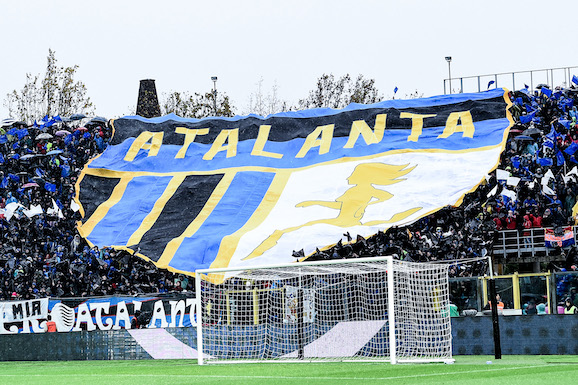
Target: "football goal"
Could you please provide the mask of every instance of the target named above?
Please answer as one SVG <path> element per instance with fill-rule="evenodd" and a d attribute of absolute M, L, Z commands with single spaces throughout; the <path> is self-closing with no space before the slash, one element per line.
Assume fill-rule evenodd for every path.
<path fill-rule="evenodd" d="M 317 361 L 379 360 L 394 363 L 452 361 L 449 303 L 448 265 L 397 261 L 391 257 L 340 260 L 296 263 L 240 269 L 229 268 L 196 270 L 197 324 L 199 364 L 222 362 Z"/>

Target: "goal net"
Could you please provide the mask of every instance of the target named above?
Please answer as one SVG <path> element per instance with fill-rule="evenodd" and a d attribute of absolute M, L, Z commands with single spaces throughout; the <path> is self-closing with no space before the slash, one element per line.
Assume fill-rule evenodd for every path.
<path fill-rule="evenodd" d="M 452 356 L 448 290 L 448 265 L 403 262 L 387 257 L 297 263 L 240 270 L 230 269 L 196 270 L 197 300 L 197 323 L 199 364 L 236 361 L 286 361 L 293 360 L 316 361 L 377 360 L 396 362 L 419 362 L 450 361 Z"/>

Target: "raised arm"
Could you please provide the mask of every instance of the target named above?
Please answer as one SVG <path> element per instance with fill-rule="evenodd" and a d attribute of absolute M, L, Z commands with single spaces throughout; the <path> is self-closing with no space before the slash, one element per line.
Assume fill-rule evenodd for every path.
<path fill-rule="evenodd" d="M 393 195 L 386 191 L 374 188 L 371 195 L 378 199 L 369 202 L 369 205 L 383 202 L 393 197 Z"/>

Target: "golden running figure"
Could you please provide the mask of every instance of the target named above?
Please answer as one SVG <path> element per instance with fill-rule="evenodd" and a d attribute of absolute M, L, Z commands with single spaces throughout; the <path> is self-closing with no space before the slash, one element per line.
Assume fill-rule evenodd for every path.
<path fill-rule="evenodd" d="M 298 203 L 295 207 L 306 207 L 317 205 L 339 210 L 337 217 L 333 218 L 315 220 L 307 223 L 282 230 L 277 230 L 259 245 L 245 260 L 254 258 L 259 256 L 274 246 L 283 235 L 304 227 L 322 223 L 346 228 L 360 225 L 371 226 L 397 222 L 402 220 L 423 208 L 419 207 L 413 208 L 394 214 L 391 219 L 382 221 L 378 220 L 371 221 L 361 224 L 367 206 L 383 202 L 393 197 L 390 193 L 374 187 L 374 185 L 389 185 L 401 182 L 406 179 L 396 179 L 409 173 L 417 166 L 406 168 L 408 164 L 399 166 L 380 163 L 364 163 L 358 165 L 347 180 L 352 187 L 334 201 L 306 201 Z"/>

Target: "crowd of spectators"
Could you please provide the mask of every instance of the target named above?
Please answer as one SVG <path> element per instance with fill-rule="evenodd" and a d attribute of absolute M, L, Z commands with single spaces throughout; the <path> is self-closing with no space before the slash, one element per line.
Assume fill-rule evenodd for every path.
<path fill-rule="evenodd" d="M 91 248 L 78 234 L 75 227 L 80 215 L 72 200 L 75 193 L 74 186 L 80 171 L 89 159 L 105 149 L 112 134 L 106 118 L 89 119 L 82 115 L 74 115 L 69 118 L 47 117 L 31 126 L 23 122 L 3 120 L 0 127 L 0 300 L 11 300 L 49 297 L 76 297 L 110 295 L 134 295 L 144 293 L 160 293 L 186 290 L 188 281 L 185 277 L 158 269 L 152 264 L 120 250 Z"/>
<path fill-rule="evenodd" d="M 70 118 L 46 117 L 30 126 L 23 122 L 4 120 L 0 128 L 0 300 L 46 297 L 73 297 L 107 295 L 133 295 L 141 293 L 160 293 L 190 289 L 186 277 L 158 269 L 152 264 L 123 251 L 90 248 L 78 234 L 75 227 L 80 215 L 73 201 L 75 183 L 81 169 L 88 160 L 106 148 L 111 132 L 106 119 L 74 115 Z M 447 207 L 406 227 L 394 227 L 366 239 L 360 236 L 355 239 L 348 233 L 332 248 L 316 252 L 310 259 L 356 258 L 392 254 L 409 261 L 467 260 L 485 256 L 491 251 L 497 230 L 510 229 L 521 233 L 535 227 L 559 227 L 574 224 L 578 187 L 578 126 L 578 87 L 550 89 L 542 86 L 534 91 L 523 89 L 509 94 L 512 101 L 511 112 L 515 120 L 498 170 L 491 175 L 473 192 L 467 195 L 460 207 Z M 451 276 L 469 276 L 485 273 L 487 265 L 480 261 L 475 263 L 455 263 L 451 268 Z M 576 269 L 575 253 L 569 253 L 566 269 Z M 295 257 L 303 257 L 302 252 L 294 252 Z"/>
<path fill-rule="evenodd" d="M 575 224 L 576 213 L 572 211 L 577 202 L 578 188 L 578 127 L 578 90 L 575 86 L 568 88 L 557 87 L 553 90 L 541 84 L 538 89 L 531 91 L 527 88 L 509 94 L 512 104 L 511 110 L 515 123 L 512 128 L 498 168 L 473 192 L 467 195 L 460 207 L 447 207 L 408 226 L 401 228 L 394 227 L 366 239 L 358 237 L 355 243 L 349 233 L 344 234 L 346 242 L 339 241 L 334 247 L 323 251 L 318 250 L 311 258 L 320 259 L 354 258 L 381 255 L 393 255 L 403 260 L 418 261 L 462 260 L 486 256 L 491 253 L 497 230 L 517 230 L 522 236 L 527 234 L 531 228 L 554 228 L 556 234 L 563 232 L 562 227 Z M 472 263 L 456 263 L 450 267 L 450 275 L 454 277 L 470 276 L 488 272 L 483 262 Z M 576 257 L 575 246 L 565 249 L 566 263 L 559 268 L 576 270 Z M 294 257 L 299 257 L 301 252 L 294 252 Z"/>

